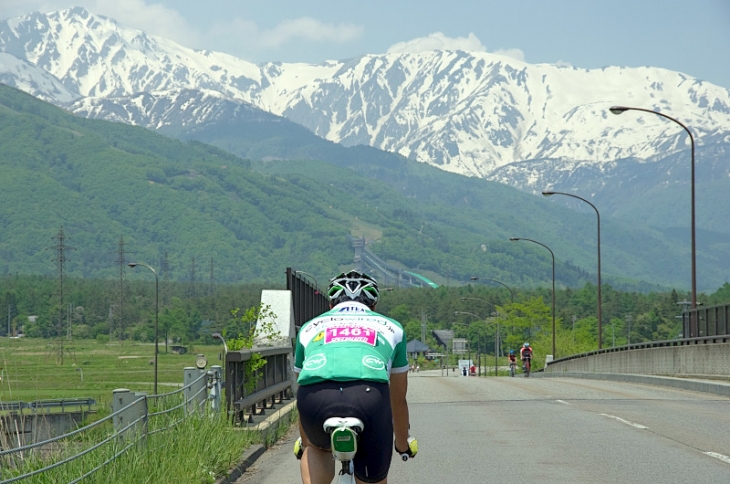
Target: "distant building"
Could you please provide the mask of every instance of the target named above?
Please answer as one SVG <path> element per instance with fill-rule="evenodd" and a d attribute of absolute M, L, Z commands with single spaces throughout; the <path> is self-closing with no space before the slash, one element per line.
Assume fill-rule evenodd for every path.
<path fill-rule="evenodd" d="M 450 350 L 452 340 L 454 339 L 454 330 L 433 330 L 432 333 L 438 344 L 444 351 Z"/>
<path fill-rule="evenodd" d="M 431 349 L 427 345 L 416 339 L 414 339 L 407 343 L 407 352 L 409 359 L 414 359 L 420 356 L 426 356 L 427 353 L 431 352 Z"/>

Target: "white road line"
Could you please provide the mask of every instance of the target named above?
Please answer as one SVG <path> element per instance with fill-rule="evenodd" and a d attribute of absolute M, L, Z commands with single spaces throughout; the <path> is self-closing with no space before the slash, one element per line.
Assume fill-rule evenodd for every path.
<path fill-rule="evenodd" d="M 640 424 L 634 423 L 619 417 L 611 415 L 605 414 L 599 414 L 616 420 L 630 426 L 634 427 L 638 429 L 647 429 L 649 428 Z"/>
<path fill-rule="evenodd" d="M 569 403 L 562 400 L 558 400 L 560 399 L 556 400 L 556 402 L 567 405 L 571 406 L 573 405 Z"/>
<path fill-rule="evenodd" d="M 730 457 L 729 457 L 725 455 L 713 452 L 703 452 L 707 455 L 716 458 L 729 464 L 730 464 Z"/>

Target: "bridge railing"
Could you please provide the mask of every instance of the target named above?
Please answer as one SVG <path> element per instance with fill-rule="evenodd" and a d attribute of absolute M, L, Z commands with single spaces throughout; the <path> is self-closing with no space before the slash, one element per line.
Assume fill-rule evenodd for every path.
<path fill-rule="evenodd" d="M 306 273 L 287 268 L 286 273 L 286 289 L 291 291 L 295 323 L 295 327 L 298 329 L 306 322 L 315 317 L 325 312 L 329 309 L 329 301 L 325 295 L 327 288 L 319 288 L 316 280 Z"/>
<path fill-rule="evenodd" d="M 659 348 L 685 346 L 720 343 L 730 343 L 730 335 L 713 336 L 657 341 L 651 341 L 601 349 L 572 355 L 555 359 L 547 363 L 549 365 L 597 355 L 619 353 L 634 350 L 640 350 L 652 348 Z"/>
<path fill-rule="evenodd" d="M 249 350 L 229 351 L 226 355 L 226 368 L 225 389 L 227 410 L 233 417 L 234 422 L 252 422 L 255 415 L 265 414 L 266 410 L 275 404 L 291 398 L 293 381 L 290 360 L 293 349 L 289 346 L 269 348 L 256 348 Z M 266 364 L 255 372 L 249 371 L 247 367 L 254 353 L 258 353 L 266 360 Z"/>
<path fill-rule="evenodd" d="M 694 309 L 689 309 L 683 312 L 682 316 L 683 336 L 687 338 L 692 338 L 709 336 L 726 335 L 730 334 L 730 304 L 717 305 L 705 307 L 701 306 Z"/>
<path fill-rule="evenodd" d="M 52 409 L 60 409 L 62 413 L 69 409 L 88 407 L 86 408 L 91 411 L 91 407 L 97 403 L 93 398 L 64 398 L 62 399 L 54 399 L 36 400 L 31 402 L 15 401 L 0 402 L 0 411 L 15 411 L 21 413 L 25 410 L 29 410 L 35 412 L 42 409 L 48 411 Z"/>

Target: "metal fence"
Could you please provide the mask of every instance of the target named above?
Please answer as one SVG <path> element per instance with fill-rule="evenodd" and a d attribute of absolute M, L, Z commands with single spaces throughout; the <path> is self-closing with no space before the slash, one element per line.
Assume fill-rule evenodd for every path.
<path fill-rule="evenodd" d="M 114 461 L 133 447 L 144 443 L 149 436 L 172 429 L 189 417 L 208 409 L 212 411 L 220 410 L 222 370 L 220 366 L 214 366 L 208 371 L 191 368 L 184 368 L 184 383 L 182 388 L 168 393 L 153 395 L 122 389 L 114 390 L 111 414 L 77 430 L 45 440 L 0 451 L 0 484 L 17 482 L 61 467 L 81 463 L 79 475 L 65 482 L 72 484 L 83 480 Z"/>
<path fill-rule="evenodd" d="M 95 400 L 91 398 L 65 398 L 61 399 L 54 399 L 38 400 L 30 402 L 16 401 L 0 402 L 0 411 L 13 411 L 22 414 L 25 409 L 35 413 L 42 409 L 47 412 L 53 409 L 60 409 L 61 413 L 71 409 L 83 409 L 84 406 L 90 411 L 92 406 L 96 404 Z"/>
<path fill-rule="evenodd" d="M 233 417 L 234 423 L 253 422 L 254 416 L 265 414 L 267 409 L 284 400 L 292 398 L 294 380 L 292 376 L 292 348 L 288 346 L 272 348 L 256 348 L 252 350 L 229 351 L 226 355 L 226 373 L 225 378 L 226 400 L 226 409 Z M 286 268 L 286 287 L 291 293 L 296 331 L 307 321 L 329 310 L 329 300 L 320 290 L 316 279 L 310 273 Z M 256 372 L 249 371 L 248 365 L 254 353 L 258 353 L 266 360 L 266 364 Z"/>
<path fill-rule="evenodd" d="M 326 295 L 327 287 L 319 288 L 317 281 L 308 273 L 287 268 L 286 273 L 286 286 L 287 290 L 291 291 L 294 314 L 295 324 L 297 330 L 306 322 L 315 317 L 329 310 L 329 301 Z"/>
<path fill-rule="evenodd" d="M 292 394 L 291 347 L 286 346 L 271 348 L 258 348 L 250 350 L 229 351 L 226 355 L 226 377 L 225 381 L 227 410 L 233 417 L 234 423 L 243 422 L 252 422 L 255 415 L 265 414 L 267 409 L 278 403 L 291 398 Z M 247 367 L 254 353 L 258 353 L 265 359 L 266 363 L 263 367 L 254 372 L 249 371 Z"/>
<path fill-rule="evenodd" d="M 730 335 L 730 304 L 725 304 L 716 306 L 702 307 L 698 307 L 694 309 L 689 309 L 683 312 L 682 316 L 683 330 L 683 336 L 686 338 L 693 338 L 715 336 Z"/>

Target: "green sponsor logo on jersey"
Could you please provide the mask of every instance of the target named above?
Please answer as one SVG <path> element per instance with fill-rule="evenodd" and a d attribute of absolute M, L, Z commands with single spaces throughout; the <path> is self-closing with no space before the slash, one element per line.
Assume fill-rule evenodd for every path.
<path fill-rule="evenodd" d="M 325 355 L 321 353 L 310 356 L 307 358 L 303 365 L 303 369 L 311 371 L 319 369 L 325 366 L 327 361 Z"/>

